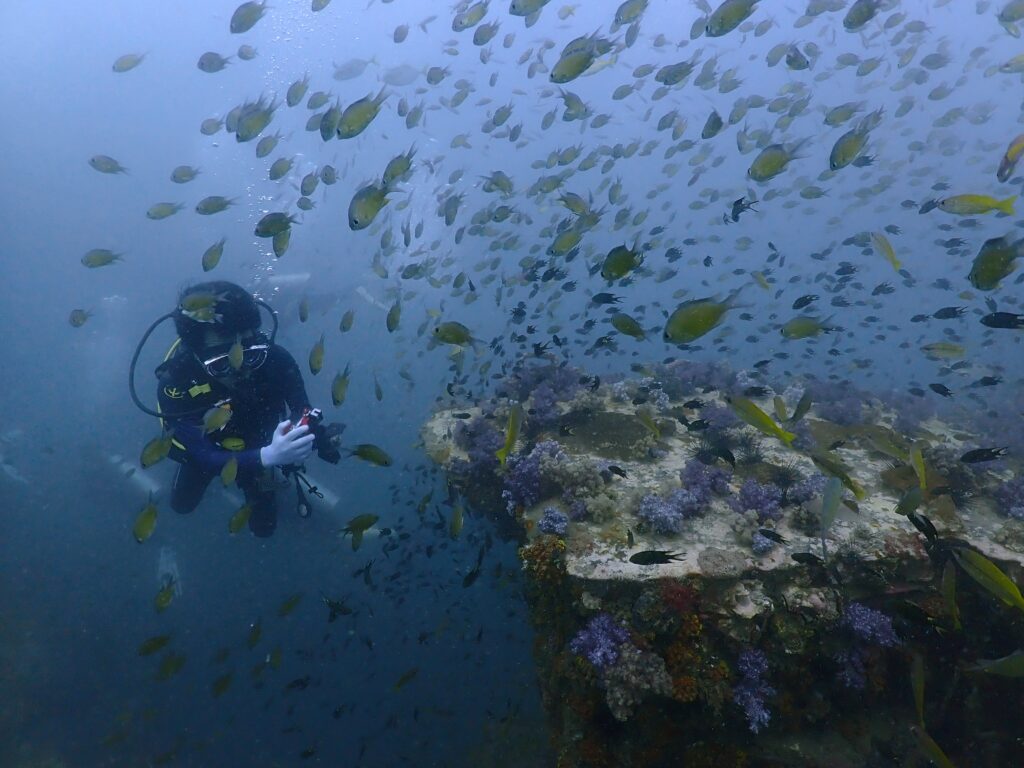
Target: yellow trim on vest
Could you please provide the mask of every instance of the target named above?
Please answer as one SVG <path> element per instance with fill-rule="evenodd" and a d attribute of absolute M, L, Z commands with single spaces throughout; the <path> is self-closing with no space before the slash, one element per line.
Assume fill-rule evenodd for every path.
<path fill-rule="evenodd" d="M 192 387 L 188 390 L 189 395 L 194 398 L 202 394 L 206 394 L 211 392 L 211 386 L 207 383 L 199 384 Z"/>

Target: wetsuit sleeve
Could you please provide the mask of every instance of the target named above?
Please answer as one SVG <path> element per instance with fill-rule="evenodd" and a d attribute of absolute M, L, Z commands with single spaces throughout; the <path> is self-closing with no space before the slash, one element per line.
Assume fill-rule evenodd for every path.
<path fill-rule="evenodd" d="M 175 417 L 171 415 L 182 410 L 181 399 L 174 400 L 168 396 L 166 387 L 161 386 L 158 392 L 158 400 L 166 427 L 173 430 L 171 458 L 179 462 L 193 464 L 207 472 L 218 473 L 232 457 L 237 459 L 239 468 L 257 468 L 261 466 L 259 448 L 241 451 L 229 451 L 220 447 L 209 439 L 204 433 L 201 413 L 192 414 Z"/>
<path fill-rule="evenodd" d="M 231 458 L 237 459 L 239 469 L 256 469 L 262 466 L 259 448 L 240 451 L 229 451 L 221 448 L 206 437 L 203 431 L 202 423 L 189 420 L 178 420 L 173 423 L 174 434 L 172 439 L 182 447 L 178 449 L 183 451 L 185 461 L 209 472 L 218 473 Z"/>
<path fill-rule="evenodd" d="M 279 347 L 281 372 L 280 372 L 283 389 L 284 398 L 293 420 L 297 419 L 302 414 L 303 410 L 311 407 L 302 376 L 296 361 L 289 352 L 283 348 Z"/>

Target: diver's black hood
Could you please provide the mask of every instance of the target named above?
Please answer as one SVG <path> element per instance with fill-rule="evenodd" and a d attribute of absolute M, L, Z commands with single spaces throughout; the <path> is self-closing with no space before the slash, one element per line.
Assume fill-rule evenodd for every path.
<path fill-rule="evenodd" d="M 261 320 L 258 305 L 253 295 L 240 286 L 228 281 L 210 281 L 189 286 L 182 291 L 178 299 L 178 307 L 174 314 L 174 325 L 183 345 L 190 350 L 197 350 L 202 347 L 205 331 L 212 328 L 228 335 L 240 334 L 260 328 Z M 218 298 L 213 306 L 214 321 L 204 322 L 191 318 L 181 310 L 181 304 L 188 296 L 200 293 L 212 294 Z"/>

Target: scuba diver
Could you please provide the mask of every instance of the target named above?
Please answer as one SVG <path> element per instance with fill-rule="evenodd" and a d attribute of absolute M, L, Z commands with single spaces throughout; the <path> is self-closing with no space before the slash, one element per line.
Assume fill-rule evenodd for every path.
<path fill-rule="evenodd" d="M 321 495 L 303 476 L 303 464 L 313 451 L 330 464 L 341 460 L 337 443 L 344 426 L 339 424 L 322 425 L 320 411 L 311 408 L 300 371 L 290 352 L 275 344 L 277 317 L 271 308 L 241 287 L 226 281 L 212 281 L 189 286 L 180 293 L 176 309 L 153 323 L 140 342 L 131 364 L 131 391 L 134 402 L 145 412 L 159 417 L 171 437 L 169 457 L 179 463 L 169 502 L 176 512 L 187 513 L 196 508 L 211 480 L 223 472 L 233 474 L 251 510 L 248 526 L 256 537 L 269 537 L 276 529 L 277 511 L 275 491 L 279 486 L 274 467 L 294 479 L 300 515 L 307 516 L 311 508 L 299 480 L 311 494 Z M 179 337 L 155 372 L 158 382 L 158 411 L 147 408 L 137 398 L 134 387 L 134 371 L 141 349 L 157 325 L 171 317 Z M 270 310 L 274 329 L 269 337 L 261 331 L 260 304 Z"/>

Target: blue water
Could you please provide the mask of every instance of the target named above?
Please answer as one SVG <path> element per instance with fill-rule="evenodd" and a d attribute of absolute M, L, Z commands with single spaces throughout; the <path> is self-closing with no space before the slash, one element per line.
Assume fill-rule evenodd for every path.
<path fill-rule="evenodd" d="M 1021 308 L 1016 273 L 991 293 L 971 289 L 966 273 L 985 239 L 1019 232 L 1019 218 L 917 212 L 930 199 L 966 193 L 1007 197 L 1020 191 L 1019 179 L 997 183 L 995 169 L 1020 123 L 1020 74 L 999 72 L 1020 46 L 996 21 L 996 3 L 920 2 L 884 10 L 860 32 L 845 32 L 840 8 L 798 23 L 805 3 L 762 3 L 740 29 L 720 38 L 690 37 L 703 13 L 696 4 L 650 0 L 632 47 L 624 48 L 626 29 L 609 30 L 618 2 L 587 0 L 561 20 L 557 0 L 529 27 L 494 0 L 482 21 L 501 28 L 485 47 L 452 28 L 453 7 L 419 0 L 360 3 L 335 0 L 315 15 L 307 3 L 278 0 L 248 33 L 229 33 L 233 1 L 194 2 L 4 3 L 0 137 L 4 186 L 0 327 L 4 332 L 0 561 L 0 764 L 15 766 L 167 765 L 547 765 L 544 724 L 514 543 L 499 540 L 488 521 L 471 513 L 457 541 L 436 523 L 445 481 L 419 447 L 419 428 L 456 378 L 445 350 L 427 344 L 437 318 L 462 322 L 481 340 L 503 339 L 500 351 L 467 352 L 460 401 L 473 402 L 537 342 L 568 339 L 550 353 L 601 376 L 672 356 L 724 361 L 738 371 L 770 357 L 776 382 L 804 374 L 885 394 L 943 382 L 955 397 L 924 392 L 927 407 L 992 428 L 992 444 L 1020 444 L 1020 331 L 986 329 L 979 316 Z M 237 281 L 270 301 L 282 317 L 278 340 L 303 363 L 321 332 L 327 335 L 325 369 L 305 379 L 312 400 L 347 425 L 346 440 L 381 444 L 395 460 L 389 469 L 349 460 L 313 472 L 342 502 L 304 522 L 284 506 L 277 534 L 267 541 L 226 532 L 234 504 L 212 488 L 198 511 L 179 517 L 162 503 L 156 534 L 142 546 L 130 534 L 147 492 L 111 462 L 116 454 L 132 464 L 159 425 L 133 408 L 127 394 L 128 361 L 148 323 L 172 308 L 180 287 L 204 278 L 199 258 L 223 236 L 225 256 L 209 277 Z M 309 108 L 280 106 L 265 134 L 281 131 L 279 147 L 264 160 L 223 130 L 205 137 L 199 124 L 261 94 L 282 100 L 289 85 L 303 76 L 344 105 L 380 90 L 385 73 L 403 64 L 416 70 L 412 84 L 392 85 L 380 114 L 357 139 L 325 141 L 305 129 Z M 592 197 L 602 223 L 583 237 L 581 252 L 556 280 L 542 281 L 523 258 L 542 260 L 567 212 L 556 198 L 565 190 Z M 664 317 L 683 299 L 726 294 L 742 286 L 742 303 L 715 332 L 687 350 L 660 341 Z M 595 72 L 561 86 L 585 99 L 590 119 L 568 123 L 549 72 L 566 42 L 596 31 L 616 44 Z M 414 169 L 369 230 L 350 231 L 346 215 L 352 194 L 415 144 Z M 738 132 L 769 131 L 772 143 L 807 141 L 788 168 L 765 185 L 746 178 L 757 151 L 740 152 Z M 866 113 L 884 110 L 864 152 L 874 162 L 824 175 L 832 143 Z M 816 315 L 843 328 L 815 339 L 789 343 L 778 333 L 798 295 L 821 294 Z M 621 335 L 595 348 L 597 337 L 615 333 L 589 295 L 613 291 L 650 332 L 644 343 Z M 645 247 L 645 273 L 611 286 L 594 273 L 609 249 L 638 239 Z M 346 520 L 364 512 L 407 537 L 389 554 L 373 536 L 356 552 L 337 533 Z M 296 213 L 289 251 L 279 260 L 252 230 L 264 212 Z M 161 547 L 174 552 L 182 594 L 162 614 L 153 610 Z M 187 663 L 171 680 L 154 679 L 162 654 L 140 658 L 138 644 L 164 632 Z M 144 401 L 153 404 L 153 370 L 174 337 L 165 324 L 142 353 L 137 382 Z M 660 96 L 654 74 L 632 75 L 644 63 L 660 67 L 696 57 L 697 72 Z M 813 43 L 819 51 L 807 72 L 765 62 L 775 45 Z M 899 274 L 875 251 L 844 240 L 887 228 L 906 274 Z M 317 186 L 308 213 L 296 208 L 302 176 L 330 162 L 339 183 Z M 967 348 L 962 368 L 927 359 L 919 347 L 945 339 Z M 523 344 L 510 339 L 509 312 L 522 300 L 537 331 Z M 840 129 L 822 124 L 826 108 L 861 100 L 865 109 Z M 78 260 L 93 247 L 124 253 L 124 262 L 89 271 Z M 352 361 L 348 401 L 330 409 L 330 378 Z M 480 178 L 499 169 L 514 180 L 508 200 L 482 190 Z M 194 204 L 215 193 L 237 199 L 225 213 L 199 217 Z M 346 599 L 356 612 L 328 624 L 320 592 Z M 233 56 L 225 70 L 209 75 L 195 66 L 205 50 Z M 175 467 L 165 461 L 147 472 L 163 501 Z M 542 176 L 573 170 L 553 195 L 528 192 Z M 128 174 L 99 174 L 87 161 L 99 153 L 117 158 Z M 375 58 L 357 79 L 336 80 L 333 65 Z M 466 590 L 461 583 L 490 535 L 482 578 Z M 909 320 L 951 304 L 967 308 L 959 320 Z M 184 203 L 176 216 L 152 222 L 145 211 L 160 201 Z M 870 75 L 839 63 L 842 54 L 882 59 Z M 729 125 L 737 99 L 789 100 L 756 108 Z M 719 136 L 705 142 L 699 134 L 713 108 L 727 121 Z M 447 227 L 437 208 L 450 195 L 464 196 L 456 221 Z M 434 282 L 399 277 L 404 266 L 429 260 Z M 266 171 L 278 156 L 296 159 L 287 178 L 272 183 Z M 181 163 L 202 169 L 195 182 L 174 185 L 168 174 Z M 735 224 L 722 219 L 743 196 L 761 201 Z M 115 74 L 113 60 L 130 51 L 146 56 L 135 70 Z M 686 126 L 677 140 L 656 125 L 672 109 Z M 384 316 L 401 289 L 402 325 L 389 334 Z M 485 130 L 490 114 L 507 103 L 514 107 L 506 127 Z M 550 153 L 579 144 L 574 163 L 546 167 Z M 473 221 L 500 203 L 516 210 L 506 221 Z M 401 102 L 426 108 L 414 129 L 398 113 Z M 475 282 L 472 302 L 450 282 L 462 270 Z M 451 69 L 442 83 L 428 86 L 423 71 L 432 65 Z M 221 697 L 211 696 L 211 682 L 231 670 L 233 683 Z M 987 374 L 1004 382 L 983 394 L 967 385 Z M 711 60 L 718 70 L 710 89 L 693 82 Z M 344 310 L 356 311 L 355 328 L 342 336 L 336 326 Z M 277 607 L 294 593 L 303 595 L 292 615 L 280 618 Z M 254 649 L 245 644 L 250 625 L 259 619 L 264 633 Z M 462 78 L 472 92 L 456 109 L 448 107 Z M 423 233 L 404 247 L 401 228 L 422 223 Z M 75 307 L 93 313 L 80 329 L 67 322 Z M 277 647 L 282 665 L 251 673 Z M 717 87 L 728 70 L 741 82 L 735 91 Z M 609 204 L 608 181 L 621 181 L 622 198 Z M 614 101 L 616 87 L 640 81 L 637 91 Z M 857 268 L 851 281 L 836 279 L 844 261 Z M 236 57 L 242 43 L 258 49 L 251 62 Z M 354 573 L 372 559 L 372 585 Z M 297 320 L 301 299 L 311 302 L 309 322 Z M 777 118 L 805 98 L 787 126 Z M 398 678 L 415 667 L 418 675 L 396 691 Z M 679 262 L 666 262 L 669 247 L 683 248 Z M 416 502 L 434 491 L 422 520 Z M 394 30 L 405 23 L 409 37 L 396 44 Z M 595 150 L 595 168 L 577 168 Z"/>

